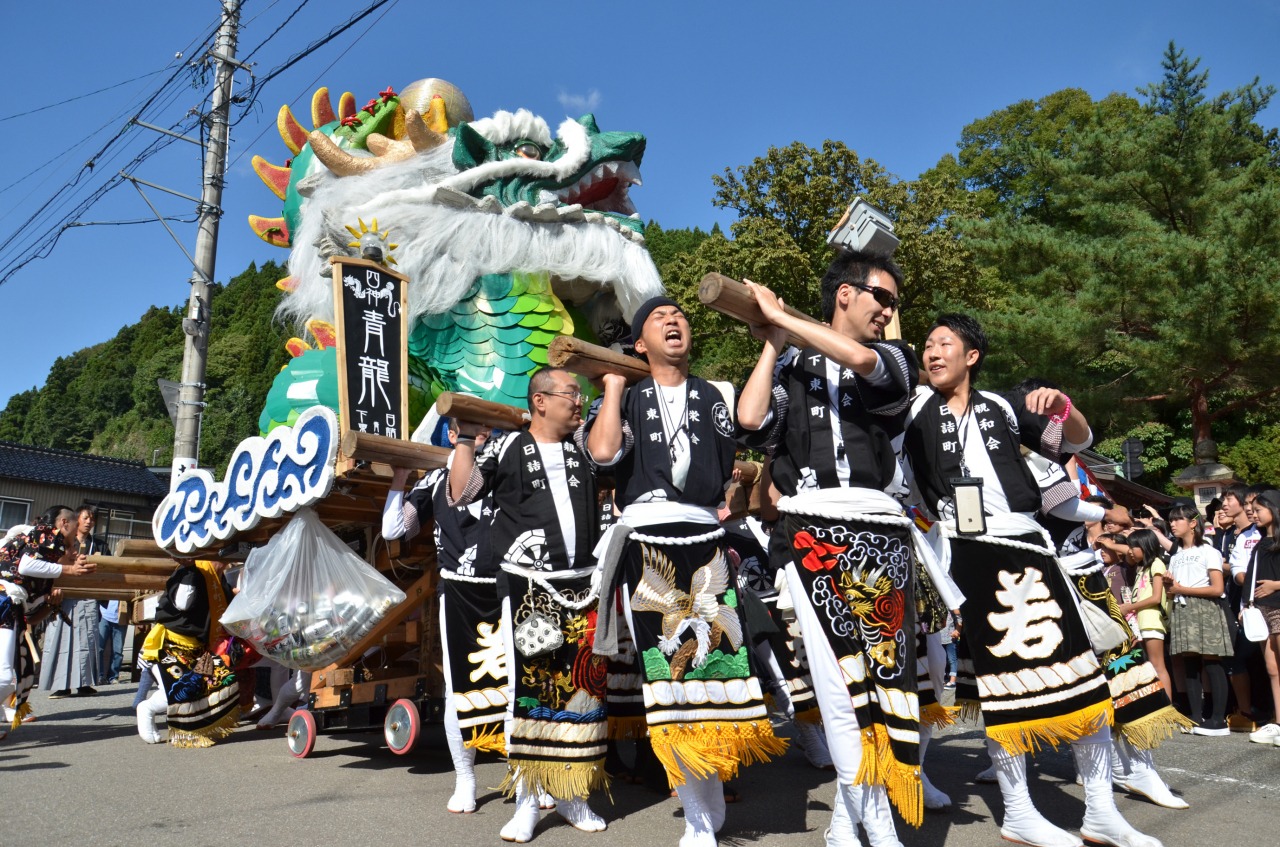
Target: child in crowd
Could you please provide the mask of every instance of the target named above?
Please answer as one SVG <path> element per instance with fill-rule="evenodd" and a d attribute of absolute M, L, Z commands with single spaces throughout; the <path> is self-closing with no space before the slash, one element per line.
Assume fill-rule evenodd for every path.
<path fill-rule="evenodd" d="M 1162 686 L 1171 701 L 1173 697 L 1172 682 L 1165 663 L 1165 642 L 1167 631 L 1167 598 L 1164 589 L 1163 575 L 1168 571 L 1163 559 L 1164 553 L 1156 533 L 1149 529 L 1136 529 L 1128 537 L 1128 562 L 1132 568 L 1132 602 L 1121 603 L 1121 612 L 1126 615 L 1135 634 L 1142 642 L 1148 658 L 1155 670 Z"/>

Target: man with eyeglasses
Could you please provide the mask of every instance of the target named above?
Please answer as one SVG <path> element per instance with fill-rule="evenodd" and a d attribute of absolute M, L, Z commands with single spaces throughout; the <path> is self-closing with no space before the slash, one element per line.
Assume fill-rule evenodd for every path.
<path fill-rule="evenodd" d="M 547 367 L 529 377 L 527 400 L 531 420 L 528 428 L 489 440 L 478 457 L 475 443 L 484 426 L 461 423 L 449 475 L 449 506 L 456 507 L 489 497 L 490 514 L 481 519 L 475 571 L 497 573 L 508 684 L 506 747 L 509 771 L 502 788 L 515 797 L 515 814 L 499 833 L 504 842 L 530 842 L 540 816 L 540 795 L 544 792 L 556 799 L 556 811 L 578 830 L 598 833 L 607 823 L 588 806 L 589 792 L 608 786 L 604 765 L 607 739 L 605 659 L 593 654 L 591 631 L 598 598 L 593 551 L 601 532 L 594 472 L 571 437 L 581 421 L 583 395 L 574 377 L 566 371 Z"/>
<path fill-rule="evenodd" d="M 647 359 L 651 375 L 629 388 L 621 375 L 604 375 L 604 394 L 577 436 L 596 464 L 613 472 L 621 515 L 602 556 L 604 575 L 595 649 L 610 657 L 619 652 L 611 598 L 620 592 L 621 610 L 640 657 L 646 719 L 651 745 L 684 806 L 685 826 L 681 847 L 713 847 L 725 817 L 724 782 L 743 765 L 780 755 L 786 747 L 774 734 L 760 682 L 753 666 L 743 610 L 718 513 L 733 471 L 737 440 L 732 386 L 689 375 L 691 336 L 688 319 L 676 301 L 661 296 L 645 302 L 630 320 L 636 352 Z"/>
<path fill-rule="evenodd" d="M 916 576 L 911 523 L 889 491 L 904 491 L 892 441 L 901 434 L 902 418 L 918 379 L 918 366 L 906 345 L 883 340 L 898 304 L 902 273 L 891 257 L 843 251 L 831 264 L 821 282 L 824 326 L 792 318 L 769 289 L 748 282 L 767 322 L 751 330 L 765 345 L 737 406 L 742 428 L 767 433 L 772 479 L 782 497 L 770 552 L 783 563 L 838 780 L 826 842 L 829 847 L 860 844 L 856 826 L 861 822 L 873 847 L 899 845 L 889 802 L 914 826 L 922 819 L 920 767 L 929 728 L 922 725 L 916 668 Z M 923 803 L 937 809 L 950 804 L 949 799 L 925 782 Z M 958 595 L 944 590 L 935 630 L 945 624 L 946 609 L 958 607 Z M 803 348 L 787 347 L 788 333 L 803 341 Z"/>

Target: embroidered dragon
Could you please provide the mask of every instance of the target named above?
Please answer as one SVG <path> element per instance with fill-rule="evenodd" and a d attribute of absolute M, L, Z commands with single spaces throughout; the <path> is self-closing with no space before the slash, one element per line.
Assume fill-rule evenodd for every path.
<path fill-rule="evenodd" d="M 646 138 L 630 132 L 602 132 L 591 114 L 561 123 L 554 136 L 545 120 L 523 109 L 476 120 L 465 95 L 444 80 L 424 79 L 407 86 L 399 95 L 389 87 L 358 110 L 353 94 L 344 94 L 335 113 L 327 89 L 318 90 L 312 100 L 313 131 L 306 131 L 286 105 L 279 113 L 277 128 L 293 156 L 282 168 L 255 156 L 255 171 L 285 204 L 280 217 L 250 216 L 250 226 L 268 243 L 290 249 L 289 276 L 276 284 L 287 292 L 277 316 L 307 328 L 311 341 L 293 337 L 287 345 L 294 358 L 277 376 L 259 421 L 261 432 L 292 422 L 308 407 L 319 404 L 338 409 L 330 256 L 357 255 L 370 244 L 379 247 L 387 263 L 408 276 L 410 415 L 416 425 L 442 390 L 456 391 L 523 407 L 530 373 L 547 362 L 547 348 L 558 335 L 575 335 L 607 346 L 626 330 L 622 318 L 663 287 L 643 242 L 643 226 L 627 194 L 637 184 Z"/>

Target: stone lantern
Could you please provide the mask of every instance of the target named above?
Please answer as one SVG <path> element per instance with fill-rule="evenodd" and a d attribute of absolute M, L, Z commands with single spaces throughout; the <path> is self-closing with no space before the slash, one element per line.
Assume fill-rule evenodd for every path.
<path fill-rule="evenodd" d="M 1194 464 L 1181 471 L 1173 480 L 1176 485 L 1189 491 L 1199 509 L 1203 512 L 1215 498 L 1220 498 L 1227 488 L 1239 481 L 1232 469 L 1219 463 L 1216 442 L 1209 438 L 1196 443 L 1194 450 Z"/>

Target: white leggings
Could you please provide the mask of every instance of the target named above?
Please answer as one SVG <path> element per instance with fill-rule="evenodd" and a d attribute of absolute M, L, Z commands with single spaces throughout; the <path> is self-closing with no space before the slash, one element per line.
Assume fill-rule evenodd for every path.
<path fill-rule="evenodd" d="M 850 695 L 844 681 L 844 675 L 820 621 L 809 600 L 793 562 L 786 565 L 786 574 L 811 673 L 813 688 L 820 708 L 829 750 L 840 783 L 850 785 L 855 783 L 862 756 L 861 732 Z"/>
<path fill-rule="evenodd" d="M 11 722 L 15 712 L 8 704 L 8 700 L 17 691 L 17 683 L 16 670 L 14 666 L 14 652 L 16 644 L 17 634 L 14 627 L 0 627 L 0 705 L 3 709 L 3 716 L 6 723 Z"/>

